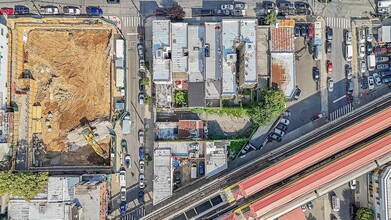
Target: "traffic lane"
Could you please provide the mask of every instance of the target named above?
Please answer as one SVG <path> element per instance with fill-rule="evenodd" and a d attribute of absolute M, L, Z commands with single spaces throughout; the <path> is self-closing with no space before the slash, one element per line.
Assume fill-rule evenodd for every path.
<path fill-rule="evenodd" d="M 288 119 L 290 120 L 290 123 L 286 131 L 286 133 L 294 130 L 303 126 L 308 123 L 312 121 L 312 117 L 321 112 L 321 96 L 320 92 L 317 92 L 312 95 L 302 100 L 297 101 L 293 104 L 287 108 L 292 114 Z"/>
<path fill-rule="evenodd" d="M 138 185 L 135 185 L 127 189 L 126 198 L 126 203 L 134 202 L 136 199 L 138 204 L 138 192 L 139 190 Z M 120 192 L 115 195 L 113 195 L 111 199 L 112 201 L 112 210 L 115 210 L 120 208 L 121 199 L 120 194 Z"/>
<path fill-rule="evenodd" d="M 333 28 L 333 34 L 334 34 L 332 42 L 332 53 L 328 57 L 333 63 L 333 75 L 332 77 L 334 81 L 339 81 L 345 78 L 345 67 L 347 64 L 344 53 L 345 52 L 344 33 L 346 30 L 342 28 Z"/>
<path fill-rule="evenodd" d="M 335 82 L 334 80 L 334 88 L 332 92 L 328 92 L 328 97 L 329 103 L 328 105 L 329 109 L 329 113 L 333 112 L 345 105 L 348 104 L 347 98 L 346 95 L 346 84 L 347 80 L 346 79 L 342 79 L 342 80 Z"/>
<path fill-rule="evenodd" d="M 350 188 L 348 184 L 345 184 L 328 193 L 329 204 L 331 207 L 331 213 L 335 215 L 336 217 L 340 217 L 337 219 L 351 219 L 350 213 L 349 212 L 350 204 L 355 204 L 355 191 L 351 189 Z M 336 212 L 337 211 L 333 211 L 332 206 L 332 199 L 331 199 L 333 195 L 335 195 L 339 197 L 340 201 L 340 210 Z"/>

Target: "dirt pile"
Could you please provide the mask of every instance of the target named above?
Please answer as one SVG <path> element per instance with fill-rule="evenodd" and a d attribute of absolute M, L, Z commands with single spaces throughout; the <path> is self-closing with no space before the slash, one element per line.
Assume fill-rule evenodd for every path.
<path fill-rule="evenodd" d="M 51 131 L 49 131 L 47 125 L 44 125 L 42 137 L 48 151 L 66 151 L 64 140 L 68 132 L 76 127 L 80 126 L 80 120 L 85 117 L 89 120 L 101 118 L 105 118 L 109 119 L 111 98 L 110 90 L 111 82 L 111 58 L 109 54 L 110 46 L 111 30 L 83 30 L 73 31 L 57 30 L 53 31 L 47 30 L 33 30 L 29 32 L 24 49 L 28 56 L 28 63 L 25 63 L 25 69 L 31 70 L 33 78 L 37 81 L 38 89 L 36 101 L 40 103 L 42 107 L 42 115 L 44 119 L 48 118 L 47 124 L 51 126 Z M 52 117 L 48 117 L 48 113 L 51 113 Z"/>

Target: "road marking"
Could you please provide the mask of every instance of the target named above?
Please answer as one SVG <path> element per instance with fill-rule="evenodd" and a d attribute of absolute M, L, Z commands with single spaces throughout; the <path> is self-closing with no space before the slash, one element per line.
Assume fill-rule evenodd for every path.
<path fill-rule="evenodd" d="M 341 100 L 347 96 L 345 95 L 343 96 L 342 96 L 339 98 L 333 101 L 333 103 L 335 103 Z"/>
<path fill-rule="evenodd" d="M 130 17 L 123 17 L 121 18 L 123 26 L 126 27 L 136 27 L 140 25 L 141 23 L 141 18 L 137 16 L 134 16 Z"/>
<path fill-rule="evenodd" d="M 351 103 L 349 104 L 348 104 L 329 114 L 329 120 L 331 121 L 335 120 L 340 117 L 347 114 L 352 111 L 354 110 L 354 109 Z"/>
<path fill-rule="evenodd" d="M 348 18 L 340 18 L 332 17 L 328 17 L 327 16 L 326 21 L 327 26 L 332 27 L 348 29 L 350 28 L 350 19 Z"/>
<path fill-rule="evenodd" d="M 138 35 L 138 33 L 127 33 L 127 35 L 130 35 L 128 36 L 133 35 Z"/>

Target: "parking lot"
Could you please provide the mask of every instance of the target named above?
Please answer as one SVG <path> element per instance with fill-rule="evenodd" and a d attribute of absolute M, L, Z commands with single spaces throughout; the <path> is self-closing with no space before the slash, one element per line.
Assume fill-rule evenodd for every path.
<path fill-rule="evenodd" d="M 174 190 L 182 187 L 187 185 L 201 177 L 205 176 L 205 159 L 202 158 L 182 159 L 177 158 L 179 162 L 179 168 L 178 168 L 174 165 L 175 169 L 173 179 L 174 184 L 175 182 Z M 191 171 L 193 164 L 197 165 L 196 166 L 196 178 L 192 178 Z M 203 169 L 202 167 L 203 173 L 200 173 L 200 163 L 203 163 Z"/>

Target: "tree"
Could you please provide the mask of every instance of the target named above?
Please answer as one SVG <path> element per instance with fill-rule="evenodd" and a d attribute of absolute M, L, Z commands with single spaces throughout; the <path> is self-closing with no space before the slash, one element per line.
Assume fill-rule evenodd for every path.
<path fill-rule="evenodd" d="M 175 22 L 176 21 L 183 21 L 183 19 L 185 16 L 185 11 L 183 9 L 179 4 L 175 2 L 172 6 L 168 11 L 168 17 L 171 21 Z"/>
<path fill-rule="evenodd" d="M 43 191 L 47 187 L 48 179 L 48 172 L 42 172 L 35 174 L 28 172 L 21 172 L 15 173 L 2 171 L 0 174 L 0 195 L 9 194 L 14 196 L 23 197 L 27 200 L 30 200 L 35 197 L 38 193 Z"/>
<path fill-rule="evenodd" d="M 248 109 L 248 113 L 253 122 L 259 126 L 263 126 L 270 122 L 274 118 L 281 114 L 286 110 L 285 103 L 285 97 L 282 91 L 270 88 L 268 88 L 263 90 L 261 94 L 261 98 L 262 98 L 260 103 L 253 104 L 253 106 Z"/>
<path fill-rule="evenodd" d="M 144 79 L 143 77 L 141 81 L 142 83 L 143 84 L 146 86 L 149 86 L 150 84 L 150 79 L 148 77 L 144 77 Z"/>
<path fill-rule="evenodd" d="M 186 105 L 187 103 L 187 93 L 183 91 L 177 91 L 179 90 L 175 91 L 175 98 L 174 96 L 175 101 L 175 105 L 178 107 L 182 107 Z"/>
<path fill-rule="evenodd" d="M 276 13 L 273 11 L 268 14 L 267 15 L 265 18 L 265 24 L 269 25 L 272 24 L 276 24 L 277 20 Z"/>
<path fill-rule="evenodd" d="M 357 211 L 356 215 L 356 219 L 359 220 L 373 220 L 374 218 L 374 211 L 368 208 L 359 208 Z"/>
<path fill-rule="evenodd" d="M 145 95 L 145 102 L 143 102 L 147 105 L 150 105 L 151 103 L 151 97 L 147 95 Z"/>

